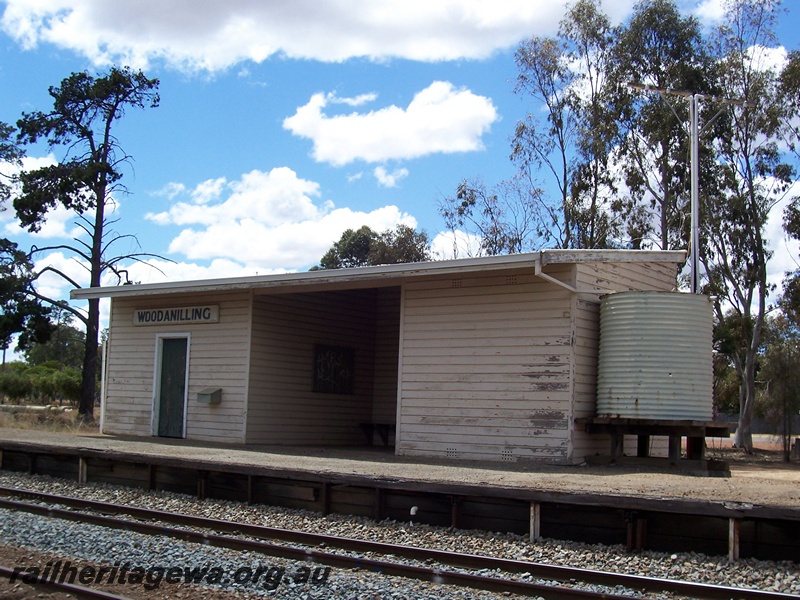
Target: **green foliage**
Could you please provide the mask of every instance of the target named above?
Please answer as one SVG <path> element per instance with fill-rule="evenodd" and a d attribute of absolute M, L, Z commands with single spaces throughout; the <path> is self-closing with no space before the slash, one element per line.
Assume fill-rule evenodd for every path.
<path fill-rule="evenodd" d="M 713 70 L 697 20 L 693 17 L 682 18 L 673 0 L 652 0 L 638 3 L 629 22 L 622 27 L 614 51 L 614 67 L 611 74 L 617 85 L 614 102 L 620 116 L 621 126 L 628 134 L 621 138 L 619 158 L 628 193 L 619 198 L 620 208 L 627 213 L 625 226 L 634 248 L 677 249 L 687 247 L 689 231 L 688 227 L 690 172 L 686 158 L 689 154 L 689 137 L 686 126 L 689 120 L 688 103 L 684 98 L 629 90 L 627 84 L 633 82 L 651 85 L 659 89 L 688 90 L 707 93 L 712 92 Z M 711 155 L 706 152 L 701 155 L 707 163 Z M 704 189 L 714 181 L 710 178 L 704 182 Z"/>
<path fill-rule="evenodd" d="M 369 264 L 370 249 L 377 236 L 368 226 L 363 226 L 357 230 L 347 229 L 338 240 L 320 260 L 320 269 L 335 269 L 365 266 Z"/>
<path fill-rule="evenodd" d="M 731 415 L 738 414 L 739 410 L 739 403 L 740 381 L 738 374 L 731 364 L 727 357 L 719 353 L 715 353 L 713 363 L 713 380 L 714 384 L 713 393 L 713 404 L 715 413 L 722 413 Z"/>
<path fill-rule="evenodd" d="M 780 90 L 782 102 L 786 107 L 790 115 L 795 117 L 783 121 L 781 131 L 783 139 L 794 156 L 800 157 L 800 50 L 794 49 L 789 55 L 787 64 L 781 73 Z"/>
<path fill-rule="evenodd" d="M 18 403 L 32 395 L 33 391 L 32 381 L 25 375 L 25 368 L 5 368 L 0 373 L 0 401 L 10 400 L 11 402 Z"/>
<path fill-rule="evenodd" d="M 774 432 L 784 437 L 784 449 L 788 458 L 789 442 L 792 435 L 799 432 L 792 426 L 800 410 L 800 330 L 796 324 L 781 314 L 769 320 L 765 333 L 766 349 L 760 362 L 759 378 L 764 392 L 761 396 L 757 411 L 763 415 L 772 426 Z"/>
<path fill-rule="evenodd" d="M 37 300 L 27 293 L 33 278 L 32 265 L 27 255 L 18 248 L 17 244 L 5 238 L 0 238 L 0 347 L 4 350 L 9 349 L 13 335 L 20 334 L 18 347 L 22 349 L 35 341 L 46 341 L 50 332 L 48 312 Z M 7 165 L 20 166 L 23 153 L 13 139 L 14 128 L 0 121 L 0 166 Z M 8 199 L 14 179 L 13 174 L 0 172 L 0 211 L 5 210 L 4 202 Z"/>
<path fill-rule="evenodd" d="M 387 230 L 380 234 L 373 242 L 370 248 L 369 263 L 375 265 L 430 261 L 430 255 L 427 234 L 423 232 L 416 232 L 414 228 L 400 223 L 394 230 Z"/>
<path fill-rule="evenodd" d="M 58 324 L 52 326 L 50 338 L 46 343 L 33 342 L 24 351 L 25 360 L 31 365 L 36 365 L 52 361 L 59 365 L 81 370 L 85 347 L 84 332 L 77 328 L 60 321 Z M 60 314 L 63 319 L 63 310 Z"/>
<path fill-rule="evenodd" d="M 37 404 L 54 403 L 62 404 L 65 400 L 72 405 L 77 405 L 80 399 L 81 381 L 81 369 L 62 367 L 58 362 L 52 361 L 33 366 L 29 366 L 19 363 L 13 366 L 9 365 L 0 372 L 0 398 L 15 403 L 29 401 Z"/>
<path fill-rule="evenodd" d="M 707 275 L 706 292 L 716 298 L 715 308 L 720 322 L 734 318 L 734 326 L 739 332 L 736 352 L 730 356 L 741 380 L 740 409 L 735 444 L 749 451 L 753 450 L 750 421 L 757 397 L 757 379 L 767 313 L 767 299 L 773 288 L 767 277 L 767 265 L 772 255 L 766 235 L 767 220 L 773 208 L 785 195 L 794 176 L 794 169 L 779 148 L 782 121 L 791 118 L 791 112 L 780 92 L 780 72 L 766 66 L 759 55 L 774 42 L 774 28 L 780 5 L 776 0 L 729 0 L 725 3 L 726 19 L 713 37 L 712 51 L 716 60 L 715 83 L 720 96 L 735 99 L 739 102 L 725 106 L 714 129 L 715 174 L 719 185 L 706 191 L 701 234 L 701 259 Z"/>
<path fill-rule="evenodd" d="M 545 109 L 532 111 L 516 127 L 511 156 L 519 171 L 519 181 L 526 182 L 530 192 L 518 195 L 532 207 L 532 225 L 526 231 L 564 248 L 607 248 L 616 246 L 621 232 L 608 199 L 616 190 L 609 159 L 620 134 L 609 74 L 612 62 L 614 33 L 608 18 L 601 10 L 598 0 L 579 0 L 572 4 L 560 25 L 558 38 L 532 38 L 522 43 L 514 56 L 519 70 L 515 91 L 531 97 Z M 544 174 L 558 190 L 558 197 L 545 197 L 537 178 Z"/>
<path fill-rule="evenodd" d="M 107 193 L 121 177 L 120 167 L 127 157 L 119 148 L 117 141 L 111 134 L 112 123 L 124 115 L 127 107 L 141 108 L 158 106 L 160 96 L 155 92 L 159 80 L 146 78 L 142 72 L 133 72 L 129 69 L 112 68 L 106 76 L 96 78 L 85 72 L 74 73 L 62 81 L 60 87 L 51 87 L 48 92 L 53 99 L 53 110 L 48 113 L 39 112 L 25 113 L 17 123 L 20 143 L 33 144 L 43 139 L 52 150 L 63 146 L 71 154 L 61 162 L 21 174 L 22 192 L 14 201 L 14 208 L 22 225 L 32 231 L 39 231 L 48 212 L 60 205 L 81 214 L 90 210 L 100 210 L 108 200 Z"/>
<path fill-rule="evenodd" d="M 400 224 L 393 230 L 387 230 L 379 235 L 366 225 L 357 230 L 347 229 L 320 260 L 320 264 L 311 270 L 348 268 L 375 265 L 425 261 L 430 259 L 427 235 L 423 232 L 416 232 L 413 228 Z"/>
<path fill-rule="evenodd" d="M 18 349 L 23 350 L 36 343 L 45 343 L 50 338 L 52 327 L 49 316 L 49 311 L 35 298 L 28 293 L 33 279 L 32 266 L 26 254 L 20 251 L 17 245 L 9 240 L 0 238 L 0 347 L 5 350 L 10 346 L 12 336 L 19 334 Z"/>
<path fill-rule="evenodd" d="M 20 166 L 23 152 L 14 139 L 15 128 L 9 125 L 0 121 L 0 167 L 4 164 L 16 166 Z M 5 207 L 1 205 L 9 198 L 11 190 L 12 176 L 10 173 L 4 173 L 0 170 L 0 210 L 5 210 Z"/>
<path fill-rule="evenodd" d="M 541 190 L 531 188 L 518 178 L 504 182 L 490 190 L 479 180 L 464 180 L 459 184 L 455 196 L 445 198 L 438 209 L 450 231 L 464 231 L 480 239 L 481 252 L 487 255 L 509 254 L 522 252 L 536 248 L 541 241 L 548 238 L 548 223 L 541 222 L 542 209 L 546 213 L 542 200 Z"/>

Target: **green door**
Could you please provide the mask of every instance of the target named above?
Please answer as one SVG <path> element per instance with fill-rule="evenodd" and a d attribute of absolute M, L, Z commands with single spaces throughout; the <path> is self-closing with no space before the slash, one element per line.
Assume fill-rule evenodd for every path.
<path fill-rule="evenodd" d="M 158 436 L 180 438 L 184 437 L 184 415 L 186 376 L 186 363 L 188 343 L 188 338 L 164 338 L 162 341 L 158 404 Z"/>

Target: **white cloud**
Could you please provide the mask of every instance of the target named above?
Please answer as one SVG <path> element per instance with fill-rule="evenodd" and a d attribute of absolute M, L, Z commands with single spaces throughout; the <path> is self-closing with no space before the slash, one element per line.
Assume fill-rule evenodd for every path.
<path fill-rule="evenodd" d="M 780 72 L 788 62 L 788 51 L 783 47 L 774 47 L 752 46 L 748 48 L 748 55 L 755 68 L 760 71 L 765 71 Z"/>
<path fill-rule="evenodd" d="M 155 196 L 161 197 L 165 197 L 170 200 L 173 199 L 179 195 L 185 193 L 186 190 L 185 185 L 178 183 L 171 182 L 166 185 L 162 188 L 152 193 Z"/>
<path fill-rule="evenodd" d="M 693 11 L 699 20 L 705 22 L 712 24 L 716 24 L 724 18 L 725 14 L 724 0 L 703 0 Z"/>
<path fill-rule="evenodd" d="M 144 284 L 174 281 L 183 281 L 213 279 L 255 275 L 259 274 L 263 275 L 282 272 L 282 269 L 270 270 L 259 269 L 255 266 L 243 264 L 229 259 L 215 259 L 206 265 L 184 262 L 170 262 L 159 259 L 151 259 L 147 264 L 135 263 L 128 268 L 128 277 L 131 282 Z M 117 285 L 116 278 L 110 278 L 102 283 L 105 285 Z"/>
<path fill-rule="evenodd" d="M 38 257 L 34 262 L 34 267 L 37 273 L 48 267 L 54 270 L 48 270 L 37 279 L 36 284 L 37 291 L 47 297 L 55 299 L 67 298 L 70 290 L 75 288 L 70 282 L 54 271 L 62 273 L 80 285 L 86 287 L 89 283 L 88 263 L 78 259 L 73 255 L 68 255 L 61 252 L 52 252 L 46 255 Z"/>
<path fill-rule="evenodd" d="M 13 220 L 7 221 L 4 228 L 4 232 L 10 236 L 17 237 L 21 234 L 26 233 L 36 239 L 51 239 L 66 238 L 70 239 L 81 235 L 83 232 L 74 225 L 76 215 L 74 211 L 65 208 L 60 204 L 49 211 L 45 220 L 37 232 L 29 232 L 24 228 L 20 224 L 14 217 L 11 211 L 4 213 L 10 215 Z"/>
<path fill-rule="evenodd" d="M 168 224 L 185 225 L 191 224 L 217 225 L 246 220 L 253 220 L 270 226 L 292 220 L 316 218 L 323 209 L 313 204 L 312 196 L 319 196 L 318 184 L 298 178 L 295 172 L 288 168 L 282 167 L 266 172 L 255 170 L 243 175 L 240 180 L 230 183 L 224 178 L 209 180 L 201 183 L 190 192 L 192 202 L 179 202 L 165 212 L 155 214 L 149 213 L 145 217 L 160 225 Z M 223 202 L 213 203 L 226 191 L 231 193 Z"/>
<path fill-rule="evenodd" d="M 211 201 L 219 198 L 222 193 L 227 180 L 223 177 L 221 178 L 209 179 L 195 187 L 191 194 L 193 201 L 198 204 L 206 204 Z"/>
<path fill-rule="evenodd" d="M 17 219 L 10 201 L 8 206 L 3 206 L 6 210 L 0 211 L 0 227 L 5 235 L 16 237 L 24 233 L 30 235 L 37 240 L 61 238 L 71 238 L 80 236 L 82 231 L 74 225 L 76 213 L 59 205 L 48 211 L 46 220 L 42 224 L 38 232 L 29 232 L 21 226 Z M 0 170 L 6 178 L 17 174 L 21 171 L 30 171 L 57 164 L 55 157 L 52 153 L 42 157 L 23 157 L 21 166 L 4 163 L 0 164 Z M 21 190 L 12 190 L 12 198 Z"/>
<path fill-rule="evenodd" d="M 405 109 L 392 105 L 372 112 L 329 116 L 323 112 L 334 96 L 317 93 L 292 116 L 285 119 L 283 125 L 295 135 L 313 140 L 313 158 L 340 167 L 360 159 L 369 162 L 384 162 L 391 159 L 411 159 L 432 154 L 477 151 L 483 148 L 481 137 L 498 118 L 497 110 L 489 98 L 477 95 L 466 89 L 456 89 L 450 82 L 436 81 L 416 95 Z"/>
<path fill-rule="evenodd" d="M 765 238 L 773 255 L 767 266 L 767 276 L 770 283 L 776 285 L 776 289 L 771 298 L 773 300 L 782 293 L 782 282 L 786 273 L 800 268 L 800 241 L 787 236 L 783 228 L 783 213 L 793 197 L 800 197 L 800 181 L 795 181 L 785 196 L 770 212 L 765 229 Z"/>
<path fill-rule="evenodd" d="M 362 94 L 353 98 L 340 98 L 335 95 L 329 95 L 327 99 L 331 104 L 344 104 L 353 107 L 361 106 L 375 101 L 378 97 L 377 93 L 373 92 Z"/>
<path fill-rule="evenodd" d="M 320 195 L 318 184 L 299 178 L 290 168 L 280 167 L 267 172 L 255 171 L 245 174 L 237 181 L 224 183 L 220 188 L 220 198 L 205 203 L 179 202 L 165 212 L 146 215 L 150 220 L 160 225 L 176 225 L 184 227 L 169 245 L 169 252 L 182 255 L 193 261 L 224 259 L 242 267 L 228 269 L 226 276 L 236 273 L 272 272 L 278 270 L 303 268 L 316 263 L 346 229 L 367 225 L 377 231 L 393 228 L 400 222 L 415 227 L 417 221 L 394 206 L 386 206 L 366 213 L 345 208 L 336 209 L 330 201 L 314 202 Z M 174 267 L 168 266 L 163 269 L 173 276 L 177 275 Z"/>
<path fill-rule="evenodd" d="M 152 61 L 162 61 L 180 69 L 217 71 L 244 61 L 261 62 L 274 56 L 337 62 L 360 56 L 379 61 L 390 58 L 430 61 L 485 58 L 496 51 L 513 47 L 519 40 L 532 35 L 554 34 L 568 0 L 444 0 L 433 2 L 426 0 L 325 0 L 298 0 L 291 2 L 260 2 L 252 0 L 114 0 L 6 0 L 1 27 L 27 49 L 46 43 L 81 54 L 100 67 L 121 63 L 145 69 Z M 628 13 L 634 0 L 607 1 L 605 8 L 616 22 Z"/>
<path fill-rule="evenodd" d="M 409 172 L 407 169 L 403 168 L 394 170 L 390 174 L 384 167 L 380 166 L 375 168 L 374 173 L 375 178 L 377 179 L 380 186 L 388 188 L 396 187 L 399 181 L 408 176 Z"/>
<path fill-rule="evenodd" d="M 480 237 L 460 230 L 453 231 L 444 231 L 437 234 L 431 243 L 431 253 L 434 260 L 447 260 L 461 258 L 477 257 L 482 256 L 481 241 Z"/>

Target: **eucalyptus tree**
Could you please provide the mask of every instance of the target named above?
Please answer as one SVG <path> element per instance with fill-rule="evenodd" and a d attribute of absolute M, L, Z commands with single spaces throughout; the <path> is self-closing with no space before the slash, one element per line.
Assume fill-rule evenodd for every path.
<path fill-rule="evenodd" d="M 109 271 L 123 277 L 122 263 L 139 260 L 151 255 L 140 253 L 113 255 L 110 249 L 115 242 L 131 237 L 119 234 L 113 228 L 112 212 L 115 194 L 124 191 L 121 182 L 123 168 L 128 158 L 114 132 L 114 124 L 131 108 L 155 107 L 159 104 L 158 79 L 149 79 L 143 73 L 115 67 L 103 76 L 95 77 L 85 72 L 74 73 L 48 90 L 53 102 L 52 111 L 24 113 L 18 123 L 20 143 L 34 144 L 42 140 L 53 150 L 63 155 L 59 163 L 20 173 L 21 191 L 13 201 L 16 214 L 22 226 L 35 233 L 46 223 L 48 213 L 60 206 L 74 212 L 84 236 L 77 238 L 74 243 L 33 249 L 32 254 L 55 249 L 72 253 L 88 271 L 90 287 L 99 287 L 103 273 Z M 41 300 L 57 305 L 69 311 L 85 325 L 86 332 L 79 413 L 84 420 L 92 419 L 95 398 L 98 352 L 99 300 L 89 300 L 86 314 L 63 301 L 43 296 L 32 286 L 31 293 Z M 81 287 L 71 276 L 50 265 L 38 273 L 49 272 L 57 274 L 73 287 Z"/>
<path fill-rule="evenodd" d="M 783 283 L 783 291 L 779 305 L 784 315 L 791 320 L 796 327 L 800 328 L 800 267 L 792 272 L 787 273 Z M 786 208 L 783 215 L 783 226 L 784 230 L 790 237 L 800 240 L 800 198 L 795 198 Z"/>
<path fill-rule="evenodd" d="M 576 136 L 578 115 L 572 110 L 571 87 L 577 76 L 569 67 L 564 46 L 558 39 L 534 37 L 522 42 L 516 52 L 515 59 L 518 70 L 516 92 L 530 97 L 536 108 L 517 124 L 513 141 L 511 157 L 519 169 L 521 177 L 531 189 L 540 188 L 539 174 L 543 172 L 551 187 L 557 190 L 557 198 L 550 194 L 541 196 L 539 213 L 547 239 L 562 248 L 574 247 L 576 212 L 571 205 L 570 186 L 575 170 L 575 165 L 571 153 Z"/>
<path fill-rule="evenodd" d="M 774 44 L 774 25 L 781 6 L 778 0 L 726 0 L 726 21 L 714 35 L 713 48 L 718 64 L 717 86 L 723 97 L 743 101 L 727 105 L 720 118 L 719 136 L 715 141 L 715 153 L 724 187 L 718 192 L 705 195 L 706 207 L 702 241 L 701 258 L 708 277 L 707 291 L 715 298 L 715 311 L 720 327 L 735 331 L 738 348 L 729 355 L 740 378 L 739 419 L 734 444 L 748 452 L 752 451 L 751 417 L 756 398 L 756 373 L 767 309 L 767 299 L 772 289 L 767 277 L 767 264 L 771 256 L 765 229 L 771 210 L 783 198 L 794 175 L 793 167 L 785 161 L 779 145 L 781 123 L 787 118 L 787 106 L 781 101 L 779 69 L 769 62 L 767 49 Z"/>
<path fill-rule="evenodd" d="M 603 13 L 597 0 L 579 0 L 569 8 L 560 26 L 557 38 L 534 37 L 521 43 L 515 55 L 518 72 L 515 91 L 532 99 L 536 107 L 517 125 L 512 145 L 512 159 L 518 167 L 522 179 L 527 181 L 539 210 L 539 225 L 537 229 L 558 246 L 565 248 L 596 248 L 616 245 L 620 230 L 610 202 L 616 190 L 609 159 L 618 131 L 607 74 L 611 65 L 614 31 L 607 16 Z M 556 190 L 556 195 L 541 192 L 542 188 Z M 539 173 L 545 173 L 547 181 L 538 181 Z"/>
<path fill-rule="evenodd" d="M 781 72 L 780 85 L 781 100 L 787 111 L 787 117 L 783 123 L 782 131 L 783 139 L 789 150 L 796 158 L 800 158 L 800 50 L 794 50 L 788 55 L 786 64 Z"/>
<path fill-rule="evenodd" d="M 459 231 L 480 240 L 479 253 L 486 255 L 511 254 L 539 248 L 540 241 L 549 239 L 551 232 L 547 217 L 543 222 L 541 210 L 547 206 L 542 203 L 542 190 L 531 186 L 532 182 L 520 177 L 515 177 L 490 188 L 480 179 L 464 180 L 458 185 L 455 195 L 446 197 L 440 205 L 439 210 L 445 221 L 445 226 L 453 233 L 455 241 Z"/>
<path fill-rule="evenodd" d="M 800 357 L 800 330 L 795 316 L 789 318 L 785 314 L 779 313 L 768 319 L 764 334 L 767 341 L 761 360 L 762 366 L 759 372 L 759 379 L 764 389 L 764 401 L 760 411 L 776 429 L 772 430 L 781 435 L 783 443 L 783 457 L 785 462 L 789 462 L 792 436 L 799 432 L 796 428 L 797 416 L 800 411 L 800 372 L 797 368 Z"/>
<path fill-rule="evenodd" d="M 618 245 L 622 231 L 614 200 L 617 190 L 614 171 L 610 167 L 610 155 L 618 140 L 619 128 L 614 102 L 614 85 L 608 76 L 613 63 L 614 40 L 619 33 L 612 28 L 609 18 L 603 13 L 597 0 L 578 0 L 570 9 L 560 27 L 560 35 L 566 44 L 568 60 L 576 74 L 570 95 L 573 111 L 579 116 L 575 144 L 576 166 L 570 186 L 571 203 L 577 233 L 576 246 L 583 248 L 606 248 Z"/>
<path fill-rule="evenodd" d="M 688 247 L 690 174 L 688 160 L 690 142 L 688 104 L 679 93 L 711 93 L 712 66 L 699 23 L 694 17 L 682 17 L 673 0 L 642 0 L 635 7 L 631 18 L 621 31 L 615 49 L 615 65 L 611 75 L 618 84 L 618 113 L 624 132 L 617 155 L 625 178 L 627 193 L 625 207 L 629 215 L 628 230 L 634 247 L 654 247 L 665 250 Z M 629 84 L 651 86 L 660 92 L 643 93 L 629 88 Z M 714 182 L 709 178 L 702 183 L 704 188 Z M 712 156 L 706 151 L 702 156 L 707 160 Z"/>
<path fill-rule="evenodd" d="M 789 152 L 794 156 L 796 161 L 800 158 L 800 50 L 795 50 L 789 54 L 787 62 L 782 71 L 780 87 L 782 101 L 787 109 L 787 116 L 784 120 L 782 131 L 783 140 Z M 785 314 L 791 314 L 795 326 L 800 326 L 800 267 L 787 274 L 783 284 L 783 292 L 781 307 Z M 794 197 L 784 211 L 783 228 L 790 237 L 800 240 L 800 197 Z"/>

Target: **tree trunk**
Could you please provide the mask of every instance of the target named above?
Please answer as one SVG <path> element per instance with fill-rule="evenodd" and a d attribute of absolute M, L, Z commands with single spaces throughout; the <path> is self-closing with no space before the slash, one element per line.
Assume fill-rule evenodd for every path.
<path fill-rule="evenodd" d="M 86 422 L 94 422 L 94 407 L 96 395 L 99 325 L 99 299 L 88 299 L 89 306 L 86 324 L 86 338 L 81 388 L 81 397 L 79 405 L 79 418 Z M 104 229 L 104 217 L 107 187 L 106 180 L 102 178 L 94 190 L 96 201 L 94 220 L 94 225 L 92 233 L 91 260 L 90 287 L 99 287 L 103 267 L 102 244 Z"/>
<path fill-rule="evenodd" d="M 750 455 L 753 451 L 753 444 L 751 426 L 752 413 L 755 402 L 756 391 L 755 378 L 756 356 L 748 350 L 744 371 L 741 375 L 740 392 L 740 409 L 737 430 L 734 439 L 734 446 L 742 449 Z"/>
<path fill-rule="evenodd" d="M 85 422 L 94 422 L 94 407 L 96 396 L 97 364 L 98 360 L 98 332 L 99 310 L 99 299 L 89 299 L 88 323 L 86 328 L 85 349 L 82 373 L 81 394 L 79 405 L 79 418 Z"/>

